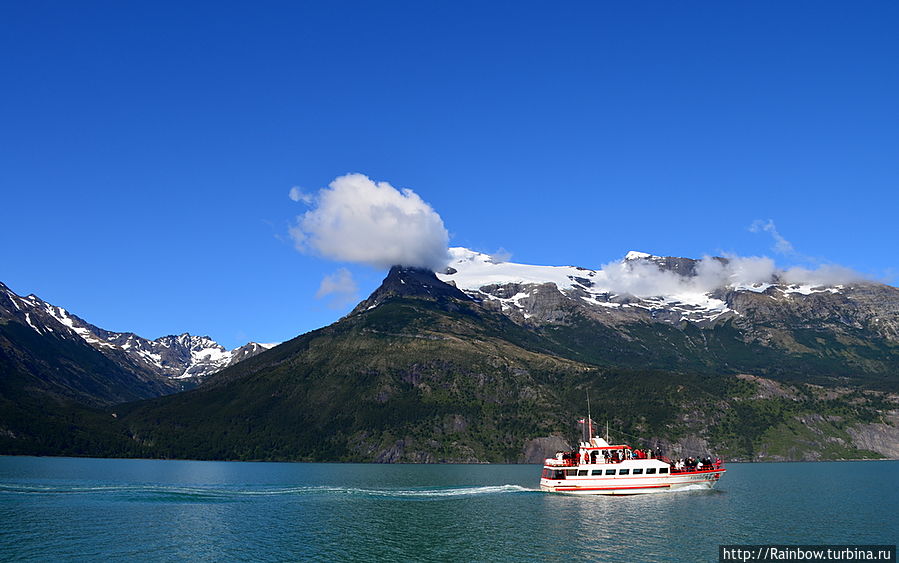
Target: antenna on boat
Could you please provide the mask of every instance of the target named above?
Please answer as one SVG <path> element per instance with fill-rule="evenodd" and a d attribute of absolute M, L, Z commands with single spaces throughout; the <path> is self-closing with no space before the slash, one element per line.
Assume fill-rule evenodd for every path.
<path fill-rule="evenodd" d="M 588 430 L 587 443 L 591 442 L 592 438 L 592 421 L 590 407 L 589 395 L 589 391 L 587 389 L 586 394 L 588 410 L 587 424 Z"/>
<path fill-rule="evenodd" d="M 606 435 L 605 437 L 607 444 L 609 440 L 609 424 L 607 419 L 606 424 Z"/>

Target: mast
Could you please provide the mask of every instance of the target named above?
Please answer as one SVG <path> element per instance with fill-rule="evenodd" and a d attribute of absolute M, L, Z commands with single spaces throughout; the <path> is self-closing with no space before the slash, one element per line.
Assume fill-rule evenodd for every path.
<path fill-rule="evenodd" d="M 589 395 L 589 391 L 587 391 L 586 394 L 588 410 L 587 425 L 588 431 L 587 442 L 589 443 L 592 439 L 592 421 L 590 407 Z"/>

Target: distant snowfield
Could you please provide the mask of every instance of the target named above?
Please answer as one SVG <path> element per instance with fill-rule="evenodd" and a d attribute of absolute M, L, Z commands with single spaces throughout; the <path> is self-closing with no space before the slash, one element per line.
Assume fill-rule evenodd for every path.
<path fill-rule="evenodd" d="M 523 301 L 532 295 L 533 286 L 551 283 L 563 294 L 578 297 L 587 304 L 608 309 L 633 308 L 680 313 L 682 320 L 697 321 L 712 321 L 724 313 L 733 312 L 722 299 L 715 295 L 719 289 L 763 293 L 774 287 L 779 295 L 788 296 L 792 294 L 807 295 L 820 292 L 838 293 L 843 286 L 828 287 L 808 285 L 766 283 L 754 281 L 731 280 L 712 288 L 707 278 L 682 276 L 664 267 L 668 259 L 643 252 L 631 251 L 620 261 L 605 265 L 602 269 L 595 270 L 572 266 L 551 266 L 531 265 L 495 260 L 490 255 L 459 247 L 450 248 L 452 274 L 438 273 L 438 278 L 472 295 L 501 302 L 504 311 L 510 308 L 524 310 Z M 525 286 L 512 297 L 499 297 L 481 288 L 517 284 Z M 526 319 L 532 315 L 524 311 Z"/>
<path fill-rule="evenodd" d="M 595 272 L 570 266 L 541 266 L 495 261 L 488 255 L 460 247 L 449 248 L 452 259 L 449 266 L 457 270 L 455 274 L 437 274 L 438 278 L 446 282 L 453 281 L 459 289 L 475 291 L 486 285 L 498 284 L 502 285 L 510 283 L 533 284 L 553 283 L 560 289 L 569 289 L 573 288 L 572 277 L 584 277 Z"/>

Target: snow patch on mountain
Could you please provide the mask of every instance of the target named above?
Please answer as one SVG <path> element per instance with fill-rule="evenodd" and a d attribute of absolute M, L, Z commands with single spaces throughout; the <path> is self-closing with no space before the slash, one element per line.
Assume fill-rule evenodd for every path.
<path fill-rule="evenodd" d="M 437 274 L 439 279 L 446 282 L 452 281 L 462 291 L 477 291 L 482 287 L 493 284 L 502 285 L 511 283 L 526 284 L 554 283 L 559 289 L 571 289 L 573 285 L 572 277 L 583 276 L 585 269 L 567 266 L 538 266 L 496 261 L 489 255 L 459 247 L 449 248 L 451 259 L 449 266 L 457 272 L 453 274 Z"/>
<path fill-rule="evenodd" d="M 106 347 L 111 349 L 114 345 L 99 338 L 78 319 L 69 314 L 67 310 L 61 307 L 52 305 L 40 300 L 40 304 L 47 313 L 95 348 L 101 348 Z"/>
<path fill-rule="evenodd" d="M 650 258 L 655 258 L 655 256 L 651 254 L 637 251 L 630 251 L 625 255 L 624 260 L 627 261 Z"/>
<path fill-rule="evenodd" d="M 843 287 L 779 282 L 772 260 L 763 258 L 705 258 L 701 260 L 658 256 L 644 252 L 629 251 L 622 260 L 610 263 L 596 270 L 572 266 L 538 266 L 499 261 L 486 254 L 459 247 L 450 248 L 451 261 L 448 268 L 437 276 L 443 281 L 453 284 L 474 298 L 497 302 L 504 312 L 518 311 L 526 320 L 535 315 L 532 306 L 537 287 L 551 284 L 562 294 L 597 311 L 643 311 L 656 320 L 678 323 L 684 321 L 707 324 L 725 316 L 739 315 L 737 311 L 728 306 L 727 292 L 749 292 L 764 294 L 773 287 L 783 295 L 809 295 L 821 292 L 839 293 Z"/>
<path fill-rule="evenodd" d="M 83 341 L 112 358 L 116 358 L 141 370 L 151 372 L 167 378 L 199 381 L 228 366 L 274 347 L 277 343 L 258 344 L 252 342 L 229 351 L 207 336 L 195 336 L 187 333 L 161 337 L 154 340 L 149 340 L 132 333 L 120 333 L 108 331 L 95 326 L 72 314 L 64 308 L 45 302 L 33 294 L 22 298 L 0 282 L 0 313 L 5 308 L 8 313 L 28 325 L 39 334 L 55 333 Z"/>

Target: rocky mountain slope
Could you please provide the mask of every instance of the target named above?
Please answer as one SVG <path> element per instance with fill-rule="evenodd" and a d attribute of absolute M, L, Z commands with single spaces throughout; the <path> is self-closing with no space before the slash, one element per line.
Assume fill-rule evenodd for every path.
<path fill-rule="evenodd" d="M 889 447 L 876 443 L 883 435 L 892 444 L 899 436 L 890 434 L 889 417 L 899 404 L 899 398 L 888 393 L 849 387 L 826 387 L 805 383 L 785 383 L 723 369 L 701 373 L 692 370 L 608 367 L 576 359 L 579 354 L 526 322 L 516 322 L 486 298 L 476 300 L 424 270 L 394 267 L 378 290 L 340 322 L 300 337 L 228 369 L 197 390 L 114 409 L 138 443 L 162 456 L 219 459 L 280 459 L 330 461 L 425 462 L 531 462 L 577 437 L 576 417 L 583 416 L 585 396 L 589 391 L 595 419 L 608 421 L 621 438 L 637 445 L 659 446 L 674 455 L 714 451 L 730 459 L 837 459 L 889 455 Z"/>
<path fill-rule="evenodd" d="M 151 341 L 129 333 L 113 333 L 90 324 L 60 307 L 49 304 L 33 295 L 21 297 L 0 283 L 0 453 L 26 453 L 44 455 L 102 455 L 117 456 L 148 455 L 102 407 L 108 405 L 171 394 L 196 385 L 220 369 L 263 351 L 266 347 L 253 343 L 229 352 L 208 338 L 188 335 L 170 336 Z"/>
<path fill-rule="evenodd" d="M 20 382 L 21 392 L 45 392 L 55 397 L 74 400 L 87 405 L 102 405 L 156 396 L 173 392 L 180 389 L 176 382 L 171 382 L 151 370 L 134 365 L 125 357 L 112 353 L 112 344 L 105 353 L 70 327 L 63 324 L 50 312 L 52 307 L 34 296 L 20 297 L 4 286 L 0 285 L 0 372 L 5 389 L 10 393 L 16 382 Z"/>
<path fill-rule="evenodd" d="M 63 308 L 46 302 L 34 295 L 21 297 L 0 282 L 0 319 L 24 324 L 40 336 L 54 335 L 68 340 L 76 337 L 102 354 L 127 371 L 131 371 L 148 381 L 152 380 L 158 383 L 149 396 L 175 391 L 195 386 L 217 371 L 274 346 L 274 344 L 260 344 L 252 342 L 233 350 L 229 351 L 207 336 L 195 336 L 187 334 L 164 336 L 151 341 L 132 333 L 112 332 L 93 325 Z"/>
<path fill-rule="evenodd" d="M 819 280 L 801 281 L 801 273 L 773 271 L 757 263 L 742 263 L 723 258 L 696 260 L 631 252 L 618 263 L 596 270 L 574 267 L 533 266 L 493 260 L 490 256 L 461 248 L 453 248 L 451 266 L 437 277 L 520 324 L 536 329 L 580 359 L 598 364 L 664 368 L 674 366 L 704 371 L 744 371 L 803 380 L 811 378 L 821 383 L 838 383 L 857 378 L 871 384 L 891 385 L 899 368 L 899 289 L 879 283 L 859 280 L 827 285 Z"/>
<path fill-rule="evenodd" d="M 718 258 L 693 260 L 632 253 L 619 263 L 597 270 L 512 264 L 459 248 L 453 250 L 457 260 L 443 273 L 395 266 L 377 290 L 342 320 L 227 367 L 195 389 L 152 399 L 90 410 L 45 411 L 27 395 L 0 394 L 0 407 L 16 408 L 16 427 L 0 424 L 0 452 L 224 459 L 410 462 L 531 462 L 576 439 L 588 392 L 595 420 L 609 422 L 613 432 L 633 445 L 658 446 L 675 456 L 714 453 L 741 460 L 838 459 L 892 456 L 899 450 L 899 367 L 896 337 L 897 289 L 869 282 L 801 283 L 792 272 L 772 272 L 742 280 L 738 270 L 751 266 Z M 105 384 L 98 374 L 133 374 L 100 350 L 139 349 L 141 358 L 163 353 L 123 335 L 113 337 L 76 323 L 69 314 L 25 305 L 29 297 L 3 307 L 19 308 L 0 322 L 0 374 L 33 377 L 35 364 L 52 360 L 28 385 L 39 386 L 53 380 L 60 395 Z M 206 350 L 209 342 L 171 336 L 161 347 Z M 19 352 L 50 343 L 56 346 L 26 358 Z M 106 393 L 103 404 L 129 400 Z M 75 332 L 75 326 L 88 331 L 94 345 Z M 8 347 L 30 337 L 29 347 Z"/>

